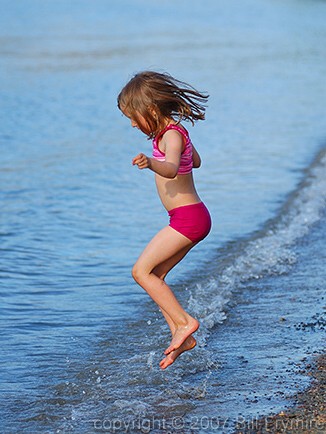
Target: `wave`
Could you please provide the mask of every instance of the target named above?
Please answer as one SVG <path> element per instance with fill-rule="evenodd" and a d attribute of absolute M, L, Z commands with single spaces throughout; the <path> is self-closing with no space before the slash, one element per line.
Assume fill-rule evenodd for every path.
<path fill-rule="evenodd" d="M 187 302 L 189 311 L 200 319 L 201 326 L 197 334 L 198 346 L 189 354 L 185 353 L 172 368 L 162 372 L 157 366 L 161 357 L 162 337 L 167 331 L 165 324 L 158 312 L 156 318 L 149 322 L 142 314 L 125 322 L 122 336 L 112 335 L 112 331 L 104 331 L 94 352 L 87 362 L 82 358 L 68 367 L 70 381 L 56 385 L 52 397 L 33 406 L 43 410 L 34 414 L 35 421 L 57 412 L 57 398 L 66 404 L 61 406 L 61 421 L 51 423 L 56 425 L 59 432 L 95 432 L 101 429 L 111 432 L 166 432 L 177 418 L 191 413 L 201 400 L 205 398 L 211 377 L 218 366 L 216 356 L 206 343 L 214 327 L 226 320 L 228 311 L 236 293 L 250 281 L 287 272 L 296 261 L 295 244 L 324 216 L 326 200 L 326 149 L 323 149 L 305 172 L 304 178 L 280 209 L 275 218 L 267 222 L 262 228 L 247 239 L 238 240 L 219 249 L 215 265 L 209 264 L 209 278 L 189 284 Z"/>
<path fill-rule="evenodd" d="M 273 275 L 279 275 L 288 271 L 290 266 L 294 264 L 297 258 L 294 246 L 296 242 L 307 234 L 315 223 L 319 221 L 325 212 L 326 198 L 326 149 L 322 149 L 311 164 L 305 171 L 305 176 L 294 191 L 289 195 L 286 201 L 277 214 L 275 218 L 266 222 L 262 229 L 251 235 L 249 239 L 238 241 L 220 251 L 218 255 L 227 257 L 212 273 L 208 281 L 198 283 L 189 298 L 188 309 L 200 318 L 201 322 L 200 336 L 203 346 L 209 334 L 209 329 L 224 321 L 227 316 L 225 311 L 233 293 L 251 280 Z"/>

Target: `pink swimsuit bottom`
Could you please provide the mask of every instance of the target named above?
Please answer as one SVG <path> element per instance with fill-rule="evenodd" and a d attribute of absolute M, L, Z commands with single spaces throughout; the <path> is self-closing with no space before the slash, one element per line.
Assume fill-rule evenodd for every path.
<path fill-rule="evenodd" d="M 169 226 L 171 227 L 189 239 L 194 243 L 196 243 L 202 240 L 207 236 L 210 231 L 211 227 L 211 218 L 209 212 L 203 202 L 183 206 L 172 209 L 168 213 L 170 217 L 170 222 Z"/>

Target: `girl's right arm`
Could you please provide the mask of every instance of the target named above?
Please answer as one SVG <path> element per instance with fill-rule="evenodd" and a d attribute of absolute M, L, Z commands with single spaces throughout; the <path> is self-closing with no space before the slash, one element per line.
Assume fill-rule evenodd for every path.
<path fill-rule="evenodd" d="M 195 168 L 199 168 L 201 165 L 201 159 L 199 154 L 194 146 L 192 146 L 193 156 L 193 167 Z"/>

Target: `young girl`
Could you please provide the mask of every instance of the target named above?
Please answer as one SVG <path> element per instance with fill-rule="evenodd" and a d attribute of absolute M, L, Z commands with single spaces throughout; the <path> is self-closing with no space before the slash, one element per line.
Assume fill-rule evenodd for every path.
<path fill-rule="evenodd" d="M 183 120 L 195 121 L 204 119 L 204 105 L 209 96 L 200 93 L 190 86 L 173 78 L 168 74 L 146 71 L 135 75 L 122 90 L 118 97 L 118 107 L 130 120 L 132 126 L 141 130 L 148 138 L 153 139 L 153 147 L 152 158 L 140 153 L 131 162 L 140 169 L 149 169 L 153 171 L 159 196 L 170 217 L 170 223 L 155 235 L 140 256 L 132 270 L 133 278 L 150 296 L 158 305 L 168 324 L 172 335 L 171 343 L 164 352 L 166 356 L 160 363 L 160 367 L 164 369 L 173 363 L 180 354 L 195 347 L 196 341 L 192 335 L 199 328 L 199 322 L 184 310 L 169 287 L 164 280 L 169 271 L 200 241 L 208 235 L 211 225 L 209 212 L 197 194 L 191 169 L 200 167 L 201 161 L 200 156 L 191 141 L 188 132 L 180 123 Z"/>

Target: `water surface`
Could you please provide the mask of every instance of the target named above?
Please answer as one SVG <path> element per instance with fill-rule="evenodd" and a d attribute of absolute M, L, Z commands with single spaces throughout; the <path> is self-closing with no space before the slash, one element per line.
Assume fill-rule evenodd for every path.
<path fill-rule="evenodd" d="M 307 336 L 295 329 L 299 316 L 275 331 L 288 339 L 279 341 L 271 360 L 268 331 L 278 318 L 300 312 L 303 320 L 322 311 L 322 262 L 323 245 L 317 240 L 324 238 L 325 144 L 326 3 L 322 1 L 207 1 L 204 5 L 167 1 L 162 4 L 147 1 L 46 1 L 12 2 L 1 0 L 0 29 L 1 261 L 1 418 L 4 432 L 90 432 L 114 430 L 113 419 L 124 429 L 147 430 L 148 418 L 157 417 L 155 429 L 159 432 L 165 419 L 170 430 L 206 430 L 202 417 L 229 420 L 230 430 L 239 417 L 248 417 L 282 407 L 283 396 L 308 382 L 287 377 L 285 370 L 322 347 L 319 331 Z M 116 109 L 116 95 L 133 73 L 147 68 L 168 72 L 210 94 L 206 121 L 188 129 L 202 157 L 203 167 L 195 173 L 199 193 L 210 209 L 214 222 L 212 233 L 171 273 L 170 282 L 185 306 L 202 320 L 198 349 L 186 355 L 166 372 L 159 372 L 158 364 L 169 337 L 159 312 L 130 276 L 130 269 L 145 244 L 168 220 L 156 195 L 152 173 L 137 170 L 130 161 L 139 152 L 150 153 L 150 144 Z M 297 304 L 293 304 L 292 288 L 298 286 Z M 281 297 L 280 288 L 289 287 L 289 298 Z M 263 329 L 255 312 L 260 312 L 268 330 Z M 287 345 L 291 338 L 299 342 L 295 348 Z M 282 384 L 275 383 L 275 375 L 282 376 Z M 296 283 L 301 272 L 303 282 Z"/>

